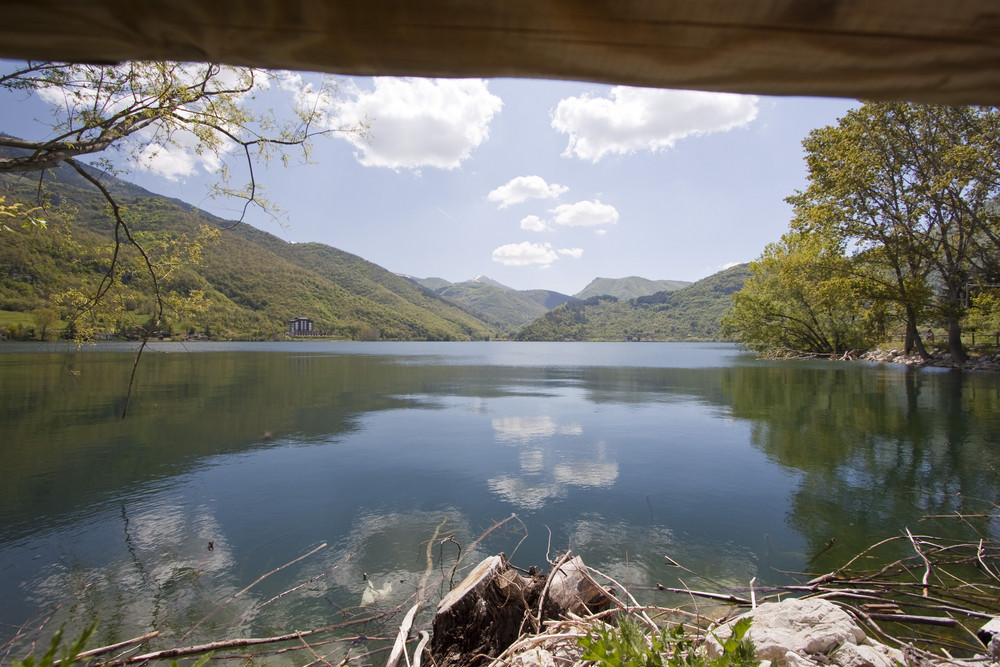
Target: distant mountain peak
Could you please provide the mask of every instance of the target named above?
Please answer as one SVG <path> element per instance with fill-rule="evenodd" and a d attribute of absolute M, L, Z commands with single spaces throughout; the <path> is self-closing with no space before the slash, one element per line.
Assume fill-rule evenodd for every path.
<path fill-rule="evenodd" d="M 513 289 L 497 281 L 484 274 L 482 274 L 475 277 L 471 282 L 476 282 L 500 288 L 509 291 L 514 291 Z"/>

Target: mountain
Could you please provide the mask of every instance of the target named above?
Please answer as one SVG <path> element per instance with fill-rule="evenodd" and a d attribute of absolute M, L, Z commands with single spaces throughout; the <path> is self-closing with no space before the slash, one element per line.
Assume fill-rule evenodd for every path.
<path fill-rule="evenodd" d="M 635 276 L 617 279 L 605 278 L 596 278 L 582 290 L 574 296 L 578 299 L 583 300 L 598 296 L 612 296 L 618 299 L 630 299 L 654 294 L 663 291 L 675 291 L 693 284 L 685 281 L 667 280 L 651 280 Z"/>
<path fill-rule="evenodd" d="M 549 290 L 515 290 L 481 274 L 474 279 L 459 283 L 451 283 L 439 278 L 413 279 L 417 284 L 434 291 L 437 295 L 450 302 L 465 309 L 504 332 L 512 332 L 540 317 L 553 308 L 573 299 L 573 297 Z"/>
<path fill-rule="evenodd" d="M 155 262 L 167 263 L 169 254 L 198 237 L 201 227 L 220 230 L 217 241 L 203 243 L 201 262 L 181 262 L 161 280 L 161 291 L 186 298 L 203 291 L 209 306 L 203 313 L 166 313 L 172 331 L 207 331 L 215 338 L 264 339 L 282 336 L 290 319 L 303 316 L 313 320 L 316 331 L 336 337 L 405 340 L 464 340 L 490 338 L 495 329 L 465 309 L 360 257 L 317 243 L 292 244 L 250 226 L 227 221 L 179 201 L 162 197 L 93 169 L 126 210 L 133 233 L 149 249 Z M 55 300 L 66 294 L 92 295 L 107 263 L 113 224 L 105 213 L 105 203 L 97 189 L 64 166 L 47 178 L 46 230 L 11 229 L 0 246 L 0 310 L 25 312 L 42 306 L 59 307 Z M 120 310 L 97 324 L 104 329 L 124 330 L 148 319 L 152 311 L 151 290 L 139 287 L 145 277 L 141 268 L 121 276 Z M 0 189 L 7 205 L 21 201 L 27 209 L 35 204 L 37 177 L 4 175 L 0 177 Z M 125 249 L 121 261 L 134 261 L 134 250 Z"/>
<path fill-rule="evenodd" d="M 480 275 L 475 278 L 471 281 L 499 288 L 505 290 L 510 291 L 514 291 L 513 289 L 494 280 L 486 275 Z"/>
<path fill-rule="evenodd" d="M 433 291 L 436 291 L 452 285 L 452 283 L 442 278 L 433 277 L 423 278 L 423 279 L 401 274 L 401 276 L 417 284 Z"/>
<path fill-rule="evenodd" d="M 522 329 L 517 335 L 517 340 L 540 341 L 578 340 L 593 341 L 649 340 L 660 341 L 703 340 L 721 340 L 720 320 L 730 307 L 732 294 L 739 290 L 749 275 L 749 264 L 741 264 L 703 279 L 679 290 L 663 291 L 629 300 L 620 300 L 613 296 L 602 295 L 563 304 Z"/>

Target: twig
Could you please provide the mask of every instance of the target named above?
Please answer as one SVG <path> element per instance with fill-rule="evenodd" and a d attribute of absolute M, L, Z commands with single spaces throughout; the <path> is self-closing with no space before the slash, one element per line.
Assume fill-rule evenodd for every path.
<path fill-rule="evenodd" d="M 509 562 L 513 560 L 516 553 L 520 547 L 522 543 L 526 540 L 529 534 L 527 527 L 521 519 L 515 514 L 511 515 L 520 523 L 524 531 L 524 535 L 515 547 L 508 558 Z"/>
<path fill-rule="evenodd" d="M 997 576 L 986 564 L 983 559 L 983 539 L 980 539 L 979 545 L 977 551 L 977 559 L 982 568 L 992 577 L 1000 582 L 1000 577 Z"/>
<path fill-rule="evenodd" d="M 906 533 L 915 550 L 925 564 L 925 570 L 922 582 L 924 586 L 923 591 L 925 598 L 928 594 L 928 583 L 932 566 L 930 562 L 919 547 L 909 528 L 906 528 Z"/>
<path fill-rule="evenodd" d="M 626 595 L 634 608 L 639 610 L 641 616 L 644 622 L 651 627 L 654 631 L 659 629 L 656 625 L 642 609 L 642 607 L 629 591 L 617 581 L 608 575 L 594 568 L 586 567 L 587 571 L 602 577 L 616 586 Z"/>
<path fill-rule="evenodd" d="M 407 613 L 399 627 L 398 633 L 389 658 L 384 667 L 395 667 L 405 651 L 405 645 L 415 616 L 421 604 L 419 600 Z"/>
<path fill-rule="evenodd" d="M 957 619 L 947 617 L 939 617 L 919 616 L 903 614 L 869 613 L 869 618 L 900 623 L 915 623 L 940 626 L 945 627 L 954 627 L 958 625 Z"/>
<path fill-rule="evenodd" d="M 412 667 L 421 667 L 422 654 L 426 646 L 430 639 L 430 634 L 423 630 L 419 632 L 420 640 L 414 651 L 414 658 L 412 662 Z"/>
<path fill-rule="evenodd" d="M 185 633 L 180 639 L 181 642 L 188 637 L 202 624 L 227 604 L 246 592 L 271 575 L 296 563 L 308 557 L 325 548 L 327 545 L 325 542 L 307 553 L 284 564 L 259 577 L 253 582 L 244 588 L 232 595 L 223 602 L 219 604 L 210 612 Z"/>
<path fill-rule="evenodd" d="M 547 578 L 539 599 L 537 619 L 540 623 L 544 614 L 544 605 L 548 591 L 554 578 L 563 564 L 569 560 L 571 556 L 571 552 L 567 550 L 557 561 L 553 566 Z"/>
<path fill-rule="evenodd" d="M 509 517 L 501 521 L 495 523 L 475 540 L 471 544 L 464 554 L 460 554 L 453 567 L 452 572 L 452 579 L 453 581 L 454 574 L 465 555 L 472 552 L 487 536 L 513 519 L 517 518 L 516 514 L 512 513 Z"/>
<path fill-rule="evenodd" d="M 300 641 L 307 650 L 320 662 L 328 667 L 333 667 L 331 664 L 318 654 L 315 651 L 311 645 L 302 637 L 301 633 L 297 632 L 296 633 Z"/>
<path fill-rule="evenodd" d="M 141 636 L 111 645 L 92 649 L 78 654 L 69 661 L 74 662 L 98 655 L 115 651 L 119 649 L 144 642 L 159 635 L 159 631 L 154 631 Z M 63 660 L 54 660 L 52 664 L 55 666 L 62 664 Z"/>
<path fill-rule="evenodd" d="M 694 595 L 705 598 L 718 600 L 740 605 L 751 606 L 753 601 L 733 595 L 720 594 L 696 591 L 689 589 L 681 589 L 666 587 L 658 587 L 656 589 L 668 592 Z"/>
<path fill-rule="evenodd" d="M 240 638 L 184 647 L 168 649 L 111 661 L 96 663 L 96 667 L 119 667 L 140 662 L 200 654 L 225 648 L 231 648 L 279 643 L 293 640 L 335 630 L 382 619 L 397 611 L 394 610 L 372 616 L 326 626 L 308 631 L 291 633 L 277 636 L 261 638 Z"/>

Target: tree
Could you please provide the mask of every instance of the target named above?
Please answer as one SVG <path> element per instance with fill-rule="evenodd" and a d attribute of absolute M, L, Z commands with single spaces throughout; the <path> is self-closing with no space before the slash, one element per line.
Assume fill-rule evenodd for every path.
<path fill-rule="evenodd" d="M 971 303 L 967 315 L 967 327 L 971 330 L 980 332 L 988 336 L 995 336 L 996 345 L 1000 346 L 1000 288 L 984 289 L 971 298 Z"/>
<path fill-rule="evenodd" d="M 74 331 L 93 331 L 93 327 L 76 327 L 76 319 L 86 313 L 95 322 L 101 319 L 99 311 L 126 276 L 135 276 L 133 261 L 138 261 L 153 299 L 152 315 L 142 328 L 143 344 L 159 327 L 168 303 L 161 283 L 183 257 L 197 256 L 206 238 L 184 239 L 193 249 L 177 248 L 177 239 L 142 239 L 134 233 L 128 210 L 102 179 L 100 172 L 79 161 L 84 157 L 98 157 L 97 166 L 116 173 L 126 172 L 178 151 L 213 161 L 218 178 L 210 194 L 244 201 L 240 222 L 253 205 L 276 217 L 280 212 L 263 195 L 254 167 L 278 157 L 286 162 L 293 150 L 308 162 L 314 137 L 343 132 L 367 134 L 368 124 L 346 127 L 331 124 L 329 112 L 334 108 L 337 84 L 330 78 L 317 88 L 299 83 L 297 75 L 213 64 L 189 64 L 173 62 L 129 62 L 113 65 L 100 65 L 28 61 L 0 75 L 0 88 L 12 94 L 36 95 L 55 105 L 55 116 L 48 135 L 41 139 L 21 139 L 0 134 L 0 173 L 38 173 L 39 207 L 45 209 L 44 186 L 46 170 L 65 164 L 100 192 L 107 203 L 113 240 L 101 282 L 87 295 L 73 295 L 65 301 L 74 311 L 69 320 Z M 285 117 L 270 110 L 257 98 L 274 84 L 284 89 L 294 87 L 294 107 Z M 164 259 L 150 257 L 156 244 L 166 249 Z M 18 212 L 7 205 L 0 213 Z M 237 165 L 243 178 L 233 177 Z M 129 257 L 124 249 L 130 247 L 135 257 Z"/>
<path fill-rule="evenodd" d="M 1000 252 L 1000 222 L 995 201 L 1000 192 L 1000 111 L 990 107 L 946 107 L 890 102 L 867 102 L 849 113 L 837 125 L 814 130 L 804 142 L 809 176 L 808 188 L 790 197 L 802 230 L 831 226 L 853 252 L 870 264 L 869 276 L 882 279 L 883 297 L 895 303 L 904 315 L 907 350 L 915 346 L 922 356 L 929 357 L 920 340 L 918 324 L 925 312 L 933 311 L 947 327 L 950 350 L 957 362 L 967 358 L 961 340 L 961 320 L 965 309 L 964 289 L 970 278 L 993 270 Z M 937 286 L 935 298 L 928 299 L 931 283 Z"/>
<path fill-rule="evenodd" d="M 784 235 L 780 242 L 769 245 L 760 258 L 751 264 L 751 276 L 733 297 L 733 306 L 722 321 L 724 331 L 747 347 L 765 355 L 784 355 L 801 353 L 824 354 L 842 354 L 850 350 L 865 349 L 873 343 L 882 324 L 882 314 L 878 309 L 862 307 L 866 281 L 853 270 L 851 260 L 844 255 L 842 240 L 814 233 L 793 230 Z"/>
<path fill-rule="evenodd" d="M 59 314 L 56 310 L 46 307 L 33 309 L 31 313 L 39 330 L 39 339 L 44 341 L 50 328 L 61 320 Z"/>

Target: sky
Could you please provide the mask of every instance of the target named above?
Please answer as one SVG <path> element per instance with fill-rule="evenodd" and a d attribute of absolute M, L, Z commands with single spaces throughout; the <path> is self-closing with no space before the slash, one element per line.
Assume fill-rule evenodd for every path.
<path fill-rule="evenodd" d="M 836 123 L 857 102 L 843 99 L 785 98 L 635 88 L 566 81 L 496 79 L 445 80 L 381 77 L 340 79 L 337 97 L 320 102 L 333 128 L 370 121 L 370 138 L 342 132 L 315 140 L 310 164 L 274 162 L 257 168 L 256 181 L 284 212 L 281 223 L 253 209 L 245 221 L 290 242 L 318 242 L 351 252 L 396 273 L 458 282 L 484 275 L 516 289 L 547 289 L 573 295 L 599 276 L 695 281 L 732 265 L 753 260 L 786 230 L 792 211 L 783 199 L 806 186 L 802 141 L 812 129 Z M 133 167 L 127 178 L 156 193 L 178 198 L 226 218 L 238 218 L 241 204 L 207 197 L 220 165 L 214 156 L 161 148 Z M 44 133 L 57 100 L 6 94 L 0 98 L 0 131 L 28 139 Z M 279 112 L 294 99 L 317 99 L 319 75 L 283 73 L 263 96 Z"/>

